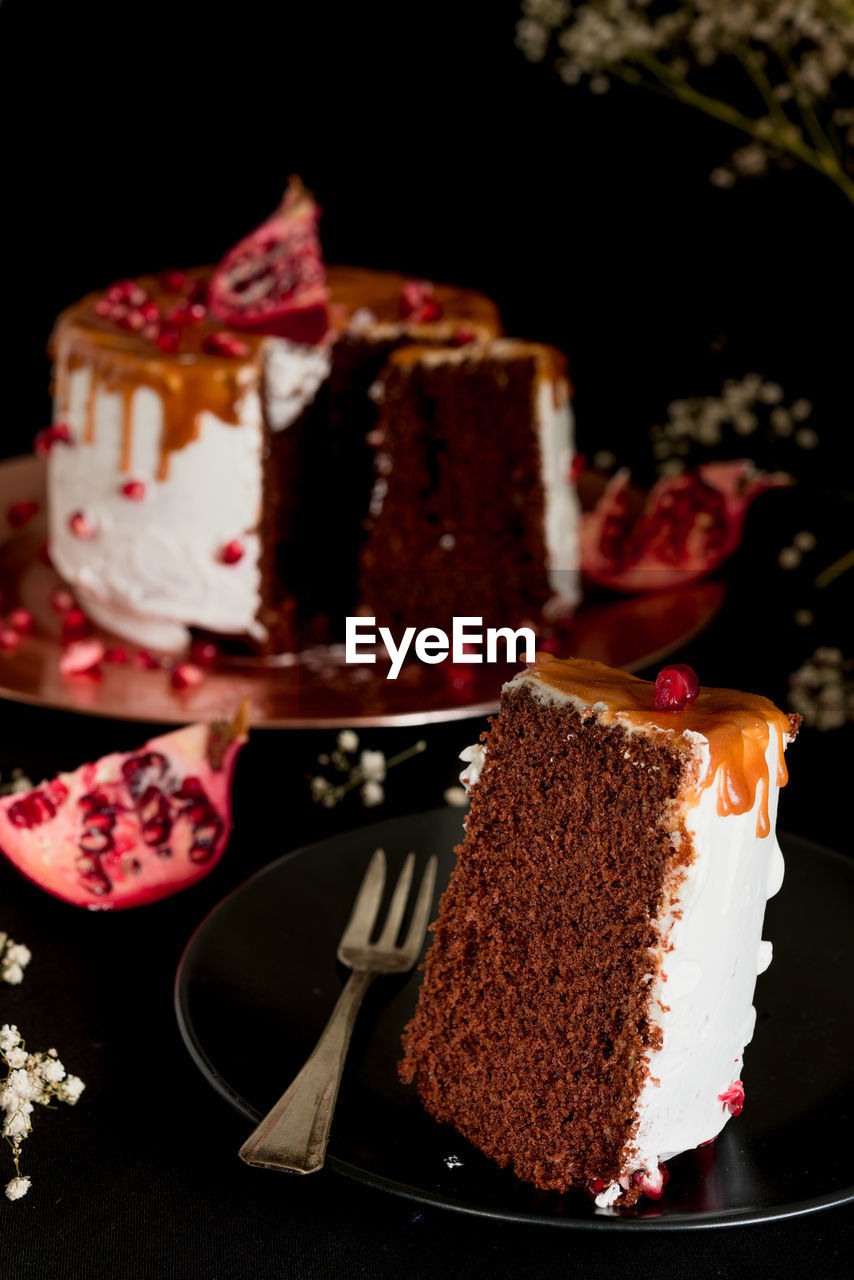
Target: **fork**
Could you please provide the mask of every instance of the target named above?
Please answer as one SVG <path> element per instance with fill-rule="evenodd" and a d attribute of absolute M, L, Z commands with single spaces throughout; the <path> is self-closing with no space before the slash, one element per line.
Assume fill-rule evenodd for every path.
<path fill-rule="evenodd" d="M 386 877 L 386 861 L 383 849 L 377 849 L 369 863 L 337 950 L 338 960 L 352 970 L 318 1043 L 295 1079 L 238 1151 L 246 1164 L 301 1173 L 313 1173 L 323 1167 L 333 1114 L 351 1035 L 364 996 L 374 977 L 411 970 L 420 954 L 431 910 L 436 876 L 437 858 L 431 855 L 422 878 L 406 935 L 400 946 L 396 945 L 410 895 L 416 854 L 409 853 L 394 889 L 383 929 L 377 941 L 372 944 Z"/>

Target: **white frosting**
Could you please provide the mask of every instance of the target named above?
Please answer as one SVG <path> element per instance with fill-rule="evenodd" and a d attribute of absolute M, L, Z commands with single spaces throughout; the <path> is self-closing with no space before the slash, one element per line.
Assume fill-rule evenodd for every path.
<path fill-rule="evenodd" d="M 480 778 L 486 753 L 486 745 L 477 743 L 465 748 L 458 757 L 469 765 L 460 775 L 460 781 L 468 794 L 477 783 Z"/>
<path fill-rule="evenodd" d="M 175 651 L 187 645 L 189 625 L 264 640 L 266 633 L 257 617 L 260 604 L 259 535 L 264 459 L 263 394 L 271 427 L 280 431 L 296 420 L 313 398 L 329 371 L 329 353 L 271 338 L 263 346 L 263 384 L 258 367 L 244 366 L 244 390 L 236 405 L 238 423 L 225 423 L 208 411 L 202 414 L 197 438 L 169 454 L 167 478 L 156 478 L 161 456 L 162 403 L 155 389 L 142 385 L 133 393 L 130 466 L 121 472 L 123 397 L 99 384 L 95 392 L 93 440 L 86 444 L 84 434 L 92 372 L 86 365 L 69 373 L 69 406 L 64 414 L 75 443 L 52 449 L 48 465 L 51 557 L 96 622 L 137 643 Z M 80 510 L 95 527 L 94 538 L 76 538 L 69 526 L 69 517 Z M 131 479 L 145 483 L 145 499 L 136 502 L 121 494 L 121 485 Z M 243 555 L 235 564 L 222 563 L 221 549 L 234 539 L 242 545 Z"/>
<path fill-rule="evenodd" d="M 580 600 L 579 555 L 579 534 L 580 510 L 574 486 L 568 481 L 574 453 L 572 411 L 564 384 L 544 379 L 538 388 L 536 410 L 544 501 L 544 531 L 549 585 L 554 594 L 547 607 L 547 613 L 556 616 L 572 608 Z"/>

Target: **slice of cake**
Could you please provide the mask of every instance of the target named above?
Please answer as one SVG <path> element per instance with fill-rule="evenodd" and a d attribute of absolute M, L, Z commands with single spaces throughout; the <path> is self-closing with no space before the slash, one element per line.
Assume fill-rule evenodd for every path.
<path fill-rule="evenodd" d="M 471 807 L 455 870 L 442 900 L 416 1012 L 405 1032 L 401 1079 L 413 1081 L 429 1114 L 452 1125 L 485 1154 L 543 1190 L 588 1186 L 600 1207 L 662 1194 L 662 1160 L 711 1140 L 742 1106 L 741 1056 L 754 1031 L 754 982 L 771 960 L 771 943 L 760 940 L 765 903 L 780 887 L 784 864 L 774 833 L 778 789 L 787 779 L 783 753 L 800 724 L 760 696 L 720 689 L 699 689 L 690 668 L 665 668 L 654 685 L 598 663 L 544 656 L 503 688 L 501 712 L 480 744 L 464 753 Z"/>
<path fill-rule="evenodd" d="M 578 508 L 570 477 L 573 449 L 570 390 L 564 357 L 552 347 L 509 339 L 471 342 L 456 348 L 409 345 L 394 352 L 373 393 L 380 410 L 374 433 L 376 475 L 367 522 L 368 533 L 361 559 L 360 596 L 365 610 L 388 624 L 449 628 L 454 614 L 481 616 L 487 626 L 514 624 L 570 609 L 577 600 Z"/>

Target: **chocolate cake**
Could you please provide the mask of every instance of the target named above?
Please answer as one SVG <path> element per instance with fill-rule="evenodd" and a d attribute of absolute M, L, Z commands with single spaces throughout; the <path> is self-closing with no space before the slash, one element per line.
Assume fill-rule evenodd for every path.
<path fill-rule="evenodd" d="M 293 182 L 278 213 L 228 253 L 219 267 L 170 272 L 118 283 L 83 299 L 60 315 L 53 338 L 56 424 L 41 439 L 47 456 L 51 558 L 94 621 L 140 644 L 178 652 L 193 635 L 214 636 L 221 644 L 287 652 L 343 637 L 345 617 L 358 609 L 358 561 L 377 479 L 376 407 L 368 393 L 398 349 L 410 344 L 445 352 L 443 402 L 449 403 L 455 377 L 470 421 L 454 460 L 459 483 L 473 494 L 490 452 L 490 475 L 507 493 L 502 509 L 530 500 L 529 512 L 516 511 L 511 528 L 526 531 L 508 571 L 531 570 L 531 607 L 545 600 L 550 551 L 535 521 L 543 513 L 543 486 L 569 491 L 564 447 L 545 460 L 535 458 L 543 414 L 530 389 L 547 381 L 545 354 L 456 360 L 456 353 L 482 345 L 502 332 L 496 304 L 476 290 L 422 281 L 391 272 L 323 265 L 316 225 L 319 211 L 299 182 Z M 424 495 L 424 513 L 412 512 L 420 547 L 438 517 L 440 539 L 457 517 L 451 506 L 459 490 L 443 482 L 440 510 L 434 494 Z M 381 567 L 388 519 L 379 531 L 375 518 L 363 572 Z M 394 510 L 419 499 L 400 464 L 392 484 L 402 492 Z M 441 446 L 432 421 L 415 422 L 410 412 L 409 429 L 424 432 L 433 457 Z M 520 384 L 506 394 L 500 377 L 473 376 L 500 364 Z M 487 558 L 495 520 L 484 528 L 474 565 Z M 510 451 L 485 439 L 491 422 L 500 423 Z M 569 442 L 568 407 L 561 401 L 560 439 Z M 426 601 L 418 626 L 435 622 Z M 562 373 L 552 389 L 566 400 Z M 392 552 L 388 568 L 399 570 L 402 558 Z M 464 597 L 456 593 L 457 612 L 467 612 Z"/>
<path fill-rule="evenodd" d="M 667 668 L 654 685 L 597 663 L 539 655 L 535 665 L 504 686 L 500 713 L 478 745 L 464 753 L 471 807 L 455 870 L 444 894 L 414 1018 L 405 1029 L 401 1078 L 415 1083 L 425 1108 L 501 1165 L 544 1191 L 588 1187 L 600 1209 L 660 1194 L 666 1174 L 660 1162 L 712 1139 L 743 1103 L 742 1053 L 754 1030 L 754 981 L 771 960 L 771 944 L 760 940 L 765 901 L 780 887 L 784 867 L 774 831 L 778 787 L 787 781 L 783 750 L 796 734 L 800 717 L 788 717 L 761 696 L 697 687 L 691 669 Z"/>
<path fill-rule="evenodd" d="M 569 481 L 572 447 L 568 381 L 564 357 L 552 347 L 506 339 L 471 342 L 456 349 L 411 345 L 394 352 L 372 393 L 380 408 L 374 433 L 376 477 L 369 508 L 366 542 L 361 557 L 360 595 L 365 611 L 402 627 L 429 624 L 449 630 L 454 614 L 481 616 L 487 626 L 540 618 L 544 612 L 568 610 L 576 600 L 578 508 Z"/>

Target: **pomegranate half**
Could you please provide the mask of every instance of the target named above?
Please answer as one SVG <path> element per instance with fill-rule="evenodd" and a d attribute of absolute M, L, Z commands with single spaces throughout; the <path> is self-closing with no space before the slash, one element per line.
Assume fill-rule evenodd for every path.
<path fill-rule="evenodd" d="M 297 176 L 290 178 L 282 203 L 270 217 L 229 251 L 215 271 L 209 284 L 209 310 L 226 328 L 277 335 L 298 343 L 317 344 L 328 330 L 328 293 L 318 229 L 320 210 Z"/>
<path fill-rule="evenodd" d="M 17 869 L 52 895 L 74 905 L 94 910 L 122 909 L 150 903 L 188 887 L 208 874 L 222 856 L 231 830 L 231 784 L 237 756 L 246 740 L 247 709 L 244 705 L 232 722 L 197 723 L 148 741 L 138 751 L 109 754 L 70 773 L 63 773 L 27 792 L 14 794 L 0 800 L 0 850 Z"/>

